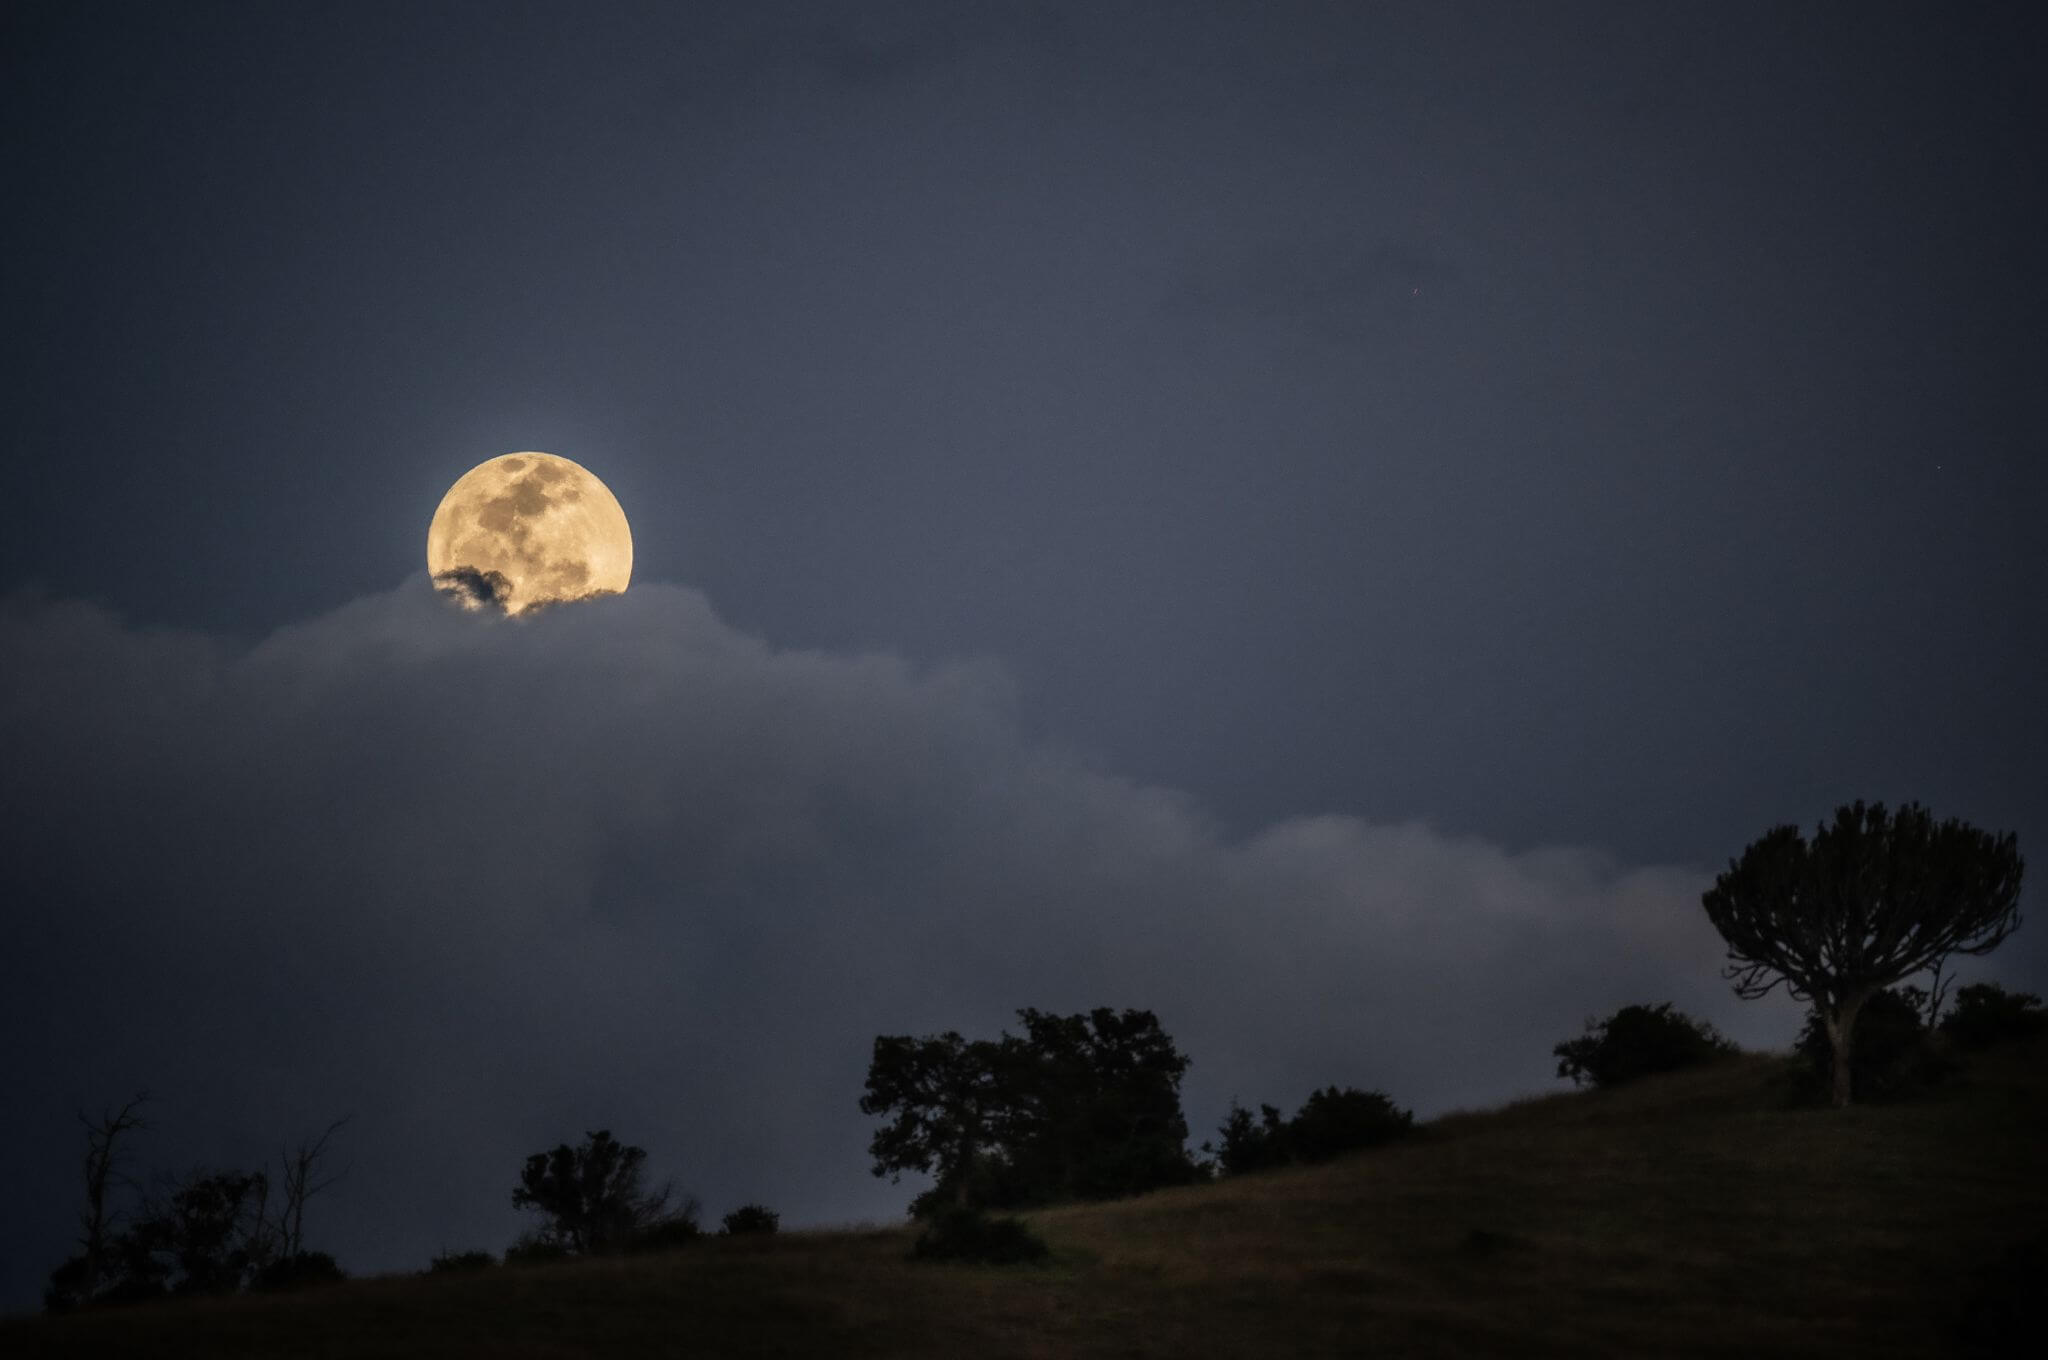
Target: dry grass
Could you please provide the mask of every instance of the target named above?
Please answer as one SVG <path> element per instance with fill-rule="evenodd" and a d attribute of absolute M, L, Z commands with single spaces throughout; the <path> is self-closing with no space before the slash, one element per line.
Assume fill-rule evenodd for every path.
<path fill-rule="evenodd" d="M 1434 1121 L 1409 1142 L 1320 1167 L 1276 1172 L 1116 1203 L 1051 1209 L 1031 1216 L 1057 1251 L 1049 1269 L 912 1265 L 905 1231 L 810 1233 L 704 1242 L 673 1255 L 461 1276 L 369 1280 L 294 1298 L 248 1298 L 0 1324 L 0 1352 L 12 1356 L 758 1356 L 1051 1357 L 1611 1355 L 1615 1356 L 1955 1354 L 1973 1317 L 1984 1317 L 1987 1275 L 2017 1244 L 2034 1243 L 2020 1271 L 2037 1264 L 2048 1191 L 2037 1160 L 2048 1128 L 2048 1044 L 1986 1054 L 1966 1074 L 1915 1103 L 1834 1112 L 1786 1105 L 1781 1060 L 1754 1057 L 1613 1092 L 1571 1094 Z"/>

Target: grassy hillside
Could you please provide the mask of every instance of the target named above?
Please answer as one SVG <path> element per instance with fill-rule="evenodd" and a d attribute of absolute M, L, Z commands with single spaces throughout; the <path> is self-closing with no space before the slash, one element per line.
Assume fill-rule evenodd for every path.
<path fill-rule="evenodd" d="M 1966 1073 L 1916 1103 L 1836 1111 L 1786 1106 L 1783 1059 L 1753 1057 L 1612 1092 L 1569 1094 L 1432 1122 L 1411 1142 L 1332 1164 L 1031 1216 L 1057 1252 L 1054 1266 L 994 1269 L 910 1264 L 906 1230 L 705 1241 L 674 1255 L 448 1277 L 373 1279 L 296 1297 L 246 1298 L 0 1323 L 0 1353 L 12 1356 L 752 1356 L 1109 1357 L 1415 1355 L 1946 1355 L 2004 1325 L 2040 1291 L 2048 1191 L 2040 1160 L 2048 1125 L 2048 1043 L 1984 1054 Z"/>

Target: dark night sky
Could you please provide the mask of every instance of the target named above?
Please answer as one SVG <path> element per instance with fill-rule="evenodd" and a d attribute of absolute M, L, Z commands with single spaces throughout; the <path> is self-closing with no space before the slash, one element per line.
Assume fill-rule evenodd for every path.
<path fill-rule="evenodd" d="M 1620 1003 L 1671 998 L 1756 1046 L 1789 1043 L 1795 1010 L 1732 999 L 1697 894 L 1750 838 L 1853 798 L 1915 800 L 2043 847 L 2048 348 L 2039 6 L 1752 5 L 117 5 L 10 3 L 0 50 L 6 496 L 0 499 L 0 1008 L 9 1052 L 4 1164 L 35 1178 L 0 1228 L 0 1308 L 27 1308 L 66 1246 L 79 1107 L 159 1091 L 145 1164 L 244 1163 L 346 1111 L 352 1175 L 311 1216 L 312 1235 L 358 1271 L 417 1267 L 439 1248 L 502 1247 L 519 1226 L 505 1200 L 522 1154 L 607 1124 L 721 1211 L 758 1197 L 798 1224 L 890 1216 L 911 1192 L 868 1177 L 857 1095 L 875 1032 L 996 1029 L 1015 1007 L 1151 1006 L 1194 1059 L 1186 1102 L 1199 1141 L 1232 1097 L 1293 1105 L 1315 1084 L 1379 1085 L 1425 1114 L 1552 1085 L 1548 1045 Z M 474 462 L 520 448 L 574 457 L 611 485 L 636 531 L 630 593 L 517 621 L 451 613 L 424 581 L 424 528 L 442 491 Z M 1965 973 L 2048 990 L 2048 930 L 2034 923 Z"/>

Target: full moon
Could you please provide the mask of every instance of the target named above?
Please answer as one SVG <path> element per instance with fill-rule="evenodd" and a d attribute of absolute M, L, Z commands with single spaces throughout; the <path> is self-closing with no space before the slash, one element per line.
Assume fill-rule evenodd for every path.
<path fill-rule="evenodd" d="M 493 604 L 514 615 L 548 604 L 625 591 L 632 569 L 632 536 L 620 503 L 599 479 L 573 460 L 542 452 L 519 452 L 492 458 L 467 471 L 445 494 L 428 529 L 427 562 L 435 583 L 473 609 Z"/>

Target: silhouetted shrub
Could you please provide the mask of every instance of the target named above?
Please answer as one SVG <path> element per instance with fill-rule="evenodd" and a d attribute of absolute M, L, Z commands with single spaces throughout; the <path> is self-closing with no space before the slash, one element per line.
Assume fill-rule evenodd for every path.
<path fill-rule="evenodd" d="M 162 1280 L 128 1272 L 118 1277 L 95 1298 L 94 1305 L 116 1306 L 153 1301 L 164 1297 L 168 1291 Z"/>
<path fill-rule="evenodd" d="M 1858 1012 L 1851 1041 L 1851 1088 L 1856 1098 L 1878 1100 L 1901 1097 L 1941 1079 L 1955 1069 L 1956 1063 L 1931 1042 L 1920 1007 L 1899 989 L 1888 989 L 1873 993 Z M 1835 1052 L 1818 1008 L 1810 1009 L 1795 1046 L 1818 1093 L 1831 1091 Z"/>
<path fill-rule="evenodd" d="M 978 1209 L 957 1207 L 938 1214 L 914 1242 L 913 1259 L 991 1264 L 1007 1264 L 1043 1260 L 1049 1255 L 1049 1247 L 1020 1219 L 1012 1217 L 990 1217 Z"/>
<path fill-rule="evenodd" d="M 586 1133 L 586 1141 L 576 1148 L 565 1144 L 527 1158 L 511 1198 L 514 1207 L 529 1209 L 547 1216 L 543 1236 L 577 1254 L 600 1254 L 634 1247 L 642 1237 L 658 1231 L 671 1234 L 670 1223 L 688 1221 L 694 1236 L 697 1205 L 689 1199 L 679 1211 L 667 1208 L 674 1191 L 672 1182 L 650 1191 L 644 1187 L 645 1150 L 622 1144 L 605 1129 Z"/>
<path fill-rule="evenodd" d="M 773 1234 L 779 1230 L 779 1214 L 763 1205 L 748 1204 L 725 1214 L 720 1231 L 722 1235 L 732 1236 L 750 1234 Z"/>
<path fill-rule="evenodd" d="M 570 1258 L 574 1254 L 566 1244 L 530 1233 L 511 1244 L 504 1253 L 504 1265 L 509 1266 L 532 1266 L 549 1264 Z"/>
<path fill-rule="evenodd" d="M 1203 1147 L 1214 1154 L 1224 1174 L 1236 1174 L 1298 1162 L 1317 1162 L 1396 1139 L 1412 1130 L 1413 1114 L 1396 1106 L 1384 1092 L 1332 1087 L 1315 1091 L 1291 1120 L 1283 1120 L 1277 1107 L 1261 1104 L 1258 1119 L 1234 1101 L 1219 1131 L 1220 1143 Z"/>
<path fill-rule="evenodd" d="M 301 1252 L 294 1255 L 279 1257 L 256 1272 L 250 1283 L 251 1290 L 265 1292 L 279 1292 L 341 1282 L 347 1278 L 346 1274 L 330 1254 L 323 1252 Z"/>
<path fill-rule="evenodd" d="M 51 1312 L 88 1304 L 135 1302 L 171 1294 L 183 1296 L 233 1293 L 244 1287 L 267 1256 L 269 1239 L 261 1208 L 267 1180 L 261 1173 L 195 1171 L 171 1184 L 168 1195 L 148 1199 L 125 1231 L 107 1240 L 95 1273 L 83 1258 L 75 1258 L 54 1272 L 44 1301 Z M 97 1286 L 88 1287 L 88 1278 L 96 1274 Z"/>
<path fill-rule="evenodd" d="M 1603 1020 L 1588 1020 L 1583 1036 L 1557 1043 L 1552 1052 L 1559 1060 L 1557 1075 L 1597 1087 L 1611 1087 L 1646 1076 L 1708 1062 L 1735 1053 L 1738 1048 L 1707 1024 L 1678 1012 L 1667 1002 L 1654 1006 L 1628 1005 Z"/>
<path fill-rule="evenodd" d="M 46 1312 L 52 1314 L 64 1314 L 99 1301 L 97 1295 L 88 1293 L 89 1268 L 90 1264 L 86 1255 L 80 1254 L 69 1258 L 53 1270 L 48 1278 L 43 1297 L 43 1305 Z"/>
<path fill-rule="evenodd" d="M 907 1207 L 907 1217 L 919 1222 L 925 1222 L 959 1203 L 961 1198 L 957 1179 L 950 1185 L 934 1184 L 913 1197 Z M 970 1188 L 967 1193 L 969 1202 L 977 1204 L 994 1202 Z"/>
<path fill-rule="evenodd" d="M 1295 1157 L 1306 1162 L 1323 1161 L 1355 1150 L 1386 1143 L 1409 1132 L 1413 1124 L 1412 1112 L 1399 1109 L 1384 1092 L 1332 1087 L 1314 1092 L 1291 1122 L 1290 1131 Z"/>
<path fill-rule="evenodd" d="M 696 1241 L 703 1233 L 696 1219 L 696 1208 L 693 1200 L 682 1213 L 671 1215 L 640 1229 L 629 1241 L 627 1251 L 634 1253 L 658 1252 L 672 1250 Z"/>
<path fill-rule="evenodd" d="M 229 1294 L 255 1283 L 260 1268 L 269 1258 L 272 1239 L 261 1208 L 268 1182 L 261 1173 L 195 1171 L 169 1184 L 168 1193 L 148 1198 L 124 1231 L 105 1239 L 97 1263 L 77 1255 L 53 1271 L 43 1300 L 48 1311 L 61 1312 L 80 1307 L 139 1302 L 170 1294 L 179 1296 Z"/>
<path fill-rule="evenodd" d="M 445 1252 L 433 1258 L 426 1273 L 431 1274 L 458 1273 L 469 1272 L 493 1268 L 498 1264 L 491 1252 L 483 1250 L 471 1250 L 460 1252 Z"/>
<path fill-rule="evenodd" d="M 1223 1173 L 1235 1175 L 1290 1163 L 1293 1159 L 1286 1123 L 1276 1107 L 1262 1103 L 1260 1118 L 1255 1121 L 1251 1113 L 1233 1100 L 1226 1118 L 1218 1130 L 1220 1142 L 1214 1145 L 1204 1144 L 1204 1150 L 1214 1154 Z"/>
<path fill-rule="evenodd" d="M 2048 1011 L 2042 1010 L 2042 999 L 2034 994 L 2008 991 L 1994 983 L 1979 983 L 1963 987 L 1956 993 L 1951 1011 L 1941 1022 L 1940 1031 L 1960 1046 L 1969 1049 L 1981 1049 L 1997 1043 L 2048 1032 Z"/>

